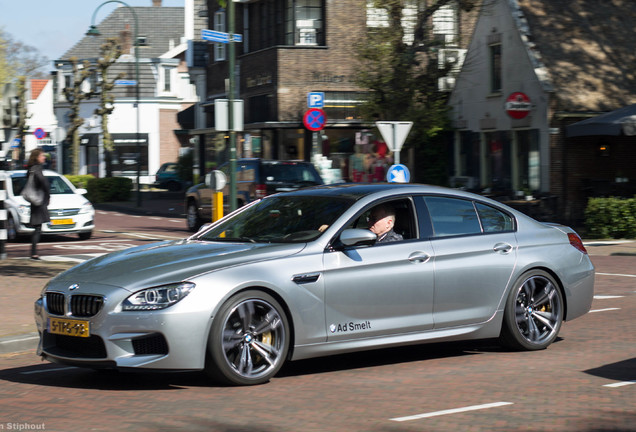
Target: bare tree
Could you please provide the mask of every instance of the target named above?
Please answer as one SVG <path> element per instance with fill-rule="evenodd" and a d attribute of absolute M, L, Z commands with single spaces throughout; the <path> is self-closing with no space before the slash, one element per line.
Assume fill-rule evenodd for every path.
<path fill-rule="evenodd" d="M 108 38 L 100 48 L 101 57 L 98 61 L 97 68 L 100 84 L 100 105 L 94 112 L 101 117 L 102 135 L 102 141 L 105 154 L 106 169 L 108 178 L 112 175 L 111 153 L 114 149 L 114 144 L 109 131 L 108 124 L 109 115 L 114 111 L 114 99 L 111 92 L 114 87 L 116 80 L 122 78 L 124 74 L 120 74 L 109 80 L 108 71 L 113 63 L 114 64 L 120 56 L 122 52 L 121 45 L 118 39 L 114 38 Z"/>
<path fill-rule="evenodd" d="M 79 129 L 84 122 L 84 118 L 80 116 L 80 111 L 81 101 L 89 98 L 95 93 L 92 91 L 84 92 L 82 87 L 85 80 L 93 74 L 94 70 L 89 61 L 84 61 L 80 66 L 79 61 L 76 57 L 72 57 L 68 60 L 71 62 L 73 73 L 73 80 L 72 87 L 67 87 L 63 90 L 67 101 L 70 103 L 70 110 L 68 116 L 70 124 L 66 135 L 72 138 L 72 175 L 79 175 L 79 156 L 80 144 Z"/>

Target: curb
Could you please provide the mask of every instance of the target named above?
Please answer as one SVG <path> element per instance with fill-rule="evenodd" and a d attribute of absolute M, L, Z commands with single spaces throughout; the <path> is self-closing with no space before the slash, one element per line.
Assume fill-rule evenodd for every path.
<path fill-rule="evenodd" d="M 36 349 L 39 341 L 39 334 L 36 332 L 15 336 L 10 337 L 0 338 L 0 354 L 7 354 Z"/>

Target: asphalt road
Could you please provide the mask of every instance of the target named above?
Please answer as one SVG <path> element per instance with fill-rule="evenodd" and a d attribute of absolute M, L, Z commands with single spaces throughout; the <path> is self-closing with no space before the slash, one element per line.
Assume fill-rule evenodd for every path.
<path fill-rule="evenodd" d="M 618 245 L 601 242 L 587 245 L 597 270 L 596 295 L 590 314 L 563 325 L 559 340 L 542 352 L 508 352 L 492 341 L 433 344 L 366 352 L 288 363 L 271 383 L 256 387 L 232 388 L 215 386 L 201 373 L 106 373 L 41 362 L 32 349 L 0 355 L 0 430 L 86 431 L 91 430 L 267 432 L 282 431 L 467 431 L 636 431 L 636 334 L 633 327 L 636 314 L 636 269 L 635 242 Z M 51 261 L 35 262 L 21 259 L 10 251 L 10 259 L 0 262 L 3 283 L 0 287 L 0 335 L 23 334 L 32 324 L 32 302 L 48 279 L 71 264 Z M 152 240 L 129 235 L 142 232 L 149 236 L 187 236 L 187 232 L 169 224 L 170 218 L 135 222 L 136 218 L 102 215 L 128 221 L 130 228 L 104 233 L 108 241 L 144 242 Z"/>

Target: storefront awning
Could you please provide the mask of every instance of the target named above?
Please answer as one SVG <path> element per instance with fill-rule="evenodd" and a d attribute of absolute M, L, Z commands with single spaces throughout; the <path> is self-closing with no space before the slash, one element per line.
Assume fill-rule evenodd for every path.
<path fill-rule="evenodd" d="M 566 126 L 566 136 L 570 137 L 598 135 L 613 135 L 611 136 L 625 135 L 629 136 L 636 135 L 636 103 L 607 113 Z"/>

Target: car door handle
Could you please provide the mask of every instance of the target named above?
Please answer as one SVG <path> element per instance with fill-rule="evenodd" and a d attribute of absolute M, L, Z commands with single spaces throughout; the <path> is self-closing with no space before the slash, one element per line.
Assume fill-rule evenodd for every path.
<path fill-rule="evenodd" d="M 493 250 L 495 252 L 502 254 L 509 254 L 512 249 L 512 245 L 511 245 L 507 243 L 498 243 L 494 245 Z"/>
<path fill-rule="evenodd" d="M 430 259 L 430 255 L 424 252 L 416 251 L 418 252 L 414 252 L 409 256 L 408 260 L 412 262 L 421 263 L 425 263 Z"/>

